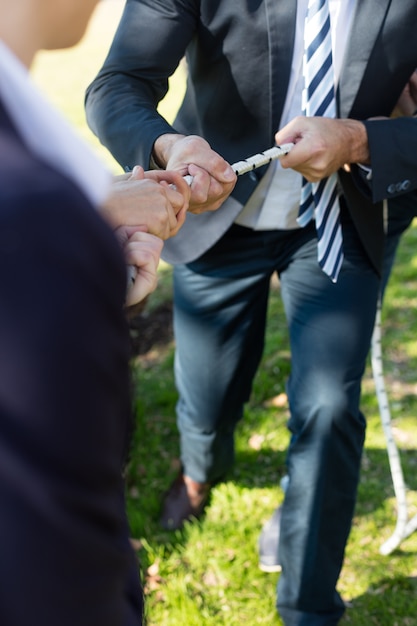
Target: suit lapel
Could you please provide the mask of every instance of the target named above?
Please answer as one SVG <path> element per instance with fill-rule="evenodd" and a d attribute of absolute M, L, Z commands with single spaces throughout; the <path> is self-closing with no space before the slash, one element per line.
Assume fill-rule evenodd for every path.
<path fill-rule="evenodd" d="M 271 55 L 270 67 L 271 95 L 271 133 L 274 134 L 278 128 L 285 101 L 290 75 L 294 40 L 295 35 L 296 15 L 297 1 L 293 0 L 289 2 L 286 0 L 265 0 L 267 26 L 269 38 Z"/>
<path fill-rule="evenodd" d="M 341 117 L 347 117 L 351 110 L 365 72 L 368 61 L 390 4 L 392 0 L 379 0 L 375 2 L 371 0 L 358 0 L 352 25 L 352 33 L 350 37 L 344 60 L 338 92 L 339 113 Z"/>

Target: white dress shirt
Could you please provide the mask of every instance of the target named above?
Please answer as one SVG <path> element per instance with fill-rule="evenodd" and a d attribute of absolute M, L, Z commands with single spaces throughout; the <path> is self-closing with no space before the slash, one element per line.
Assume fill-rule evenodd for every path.
<path fill-rule="evenodd" d="M 81 189 L 95 207 L 102 204 L 109 192 L 112 176 L 81 137 L 79 137 L 67 121 L 47 100 L 34 83 L 27 69 L 8 47 L 0 39 L 0 98 L 27 147 L 49 164 L 69 178 Z"/>
<path fill-rule="evenodd" d="M 282 168 L 279 161 L 275 161 L 270 164 L 268 171 L 243 210 L 236 219 L 236 223 L 258 230 L 291 229 L 299 227 L 296 220 L 299 208 L 302 176 L 294 170 Z M 304 23 L 308 4 L 308 0 L 297 0 L 297 9 L 296 28 L 290 78 L 284 107 L 280 123 L 280 129 L 284 126 L 293 118 L 302 114 L 301 98 L 303 87 L 302 64 L 304 48 Z M 333 64 L 335 83 L 337 85 L 342 67 L 344 54 L 347 46 L 356 0 L 329 0 L 332 41 Z"/>

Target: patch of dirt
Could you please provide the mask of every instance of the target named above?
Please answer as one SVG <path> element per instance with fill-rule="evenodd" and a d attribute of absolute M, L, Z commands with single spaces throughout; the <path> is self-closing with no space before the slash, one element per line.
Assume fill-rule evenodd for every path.
<path fill-rule="evenodd" d="M 172 307 L 172 302 L 166 302 L 150 311 L 146 310 L 146 305 L 141 312 L 129 317 L 129 324 L 133 356 L 139 356 L 147 354 L 152 348 L 165 346 L 173 340 Z"/>

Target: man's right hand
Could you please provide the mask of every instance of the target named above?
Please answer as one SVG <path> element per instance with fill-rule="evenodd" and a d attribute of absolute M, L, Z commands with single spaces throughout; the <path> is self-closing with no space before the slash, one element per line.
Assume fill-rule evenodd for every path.
<path fill-rule="evenodd" d="M 159 137 L 154 143 L 153 158 L 160 168 L 178 171 L 182 176 L 189 175 L 193 177 L 189 207 L 189 211 L 195 214 L 217 210 L 231 193 L 236 183 L 237 177 L 230 165 L 219 154 L 212 150 L 207 141 L 198 136 L 192 135 L 188 136 L 173 134 L 167 134 Z"/>

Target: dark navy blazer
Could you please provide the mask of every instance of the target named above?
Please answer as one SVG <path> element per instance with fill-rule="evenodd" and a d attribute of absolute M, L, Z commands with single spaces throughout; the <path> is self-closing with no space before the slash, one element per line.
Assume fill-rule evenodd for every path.
<path fill-rule="evenodd" d="M 130 413 L 128 355 L 129 341 L 123 310 L 126 272 L 121 253 L 111 230 L 73 183 L 40 160 L 26 148 L 0 104 L 0 624 L 10 626 L 75 626 L 136 626 L 141 623 L 142 598 L 135 559 L 129 541 L 121 473 Z"/>
<path fill-rule="evenodd" d="M 281 117 L 289 82 L 296 21 L 296 0 L 164 0 L 130 0 L 126 6 L 111 49 L 103 67 L 87 93 L 86 106 L 90 126 L 123 167 L 139 163 L 148 168 L 153 143 L 160 134 L 172 132 L 201 135 L 231 163 L 272 146 Z M 340 79 L 338 94 L 339 116 L 363 120 L 376 116 L 389 116 L 408 78 L 417 66 L 417 47 L 415 43 L 417 20 L 417 3 L 413 0 L 358 0 Z M 367 123 L 373 171 L 372 183 L 368 184 L 354 166 L 351 175 L 341 171 L 339 177 L 344 197 L 365 249 L 375 269 L 380 270 L 383 253 L 383 225 L 381 200 L 417 189 L 417 119 L 394 120 L 388 130 L 387 123 Z M 257 175 L 241 176 L 232 194 L 235 202 L 227 202 L 216 212 L 188 216 L 184 228 L 164 245 L 164 257 L 171 262 L 189 262 L 207 250 L 231 224 L 257 184 Z M 186 54 L 188 73 L 187 93 L 172 128 L 154 110 L 168 88 L 168 78 Z"/>

